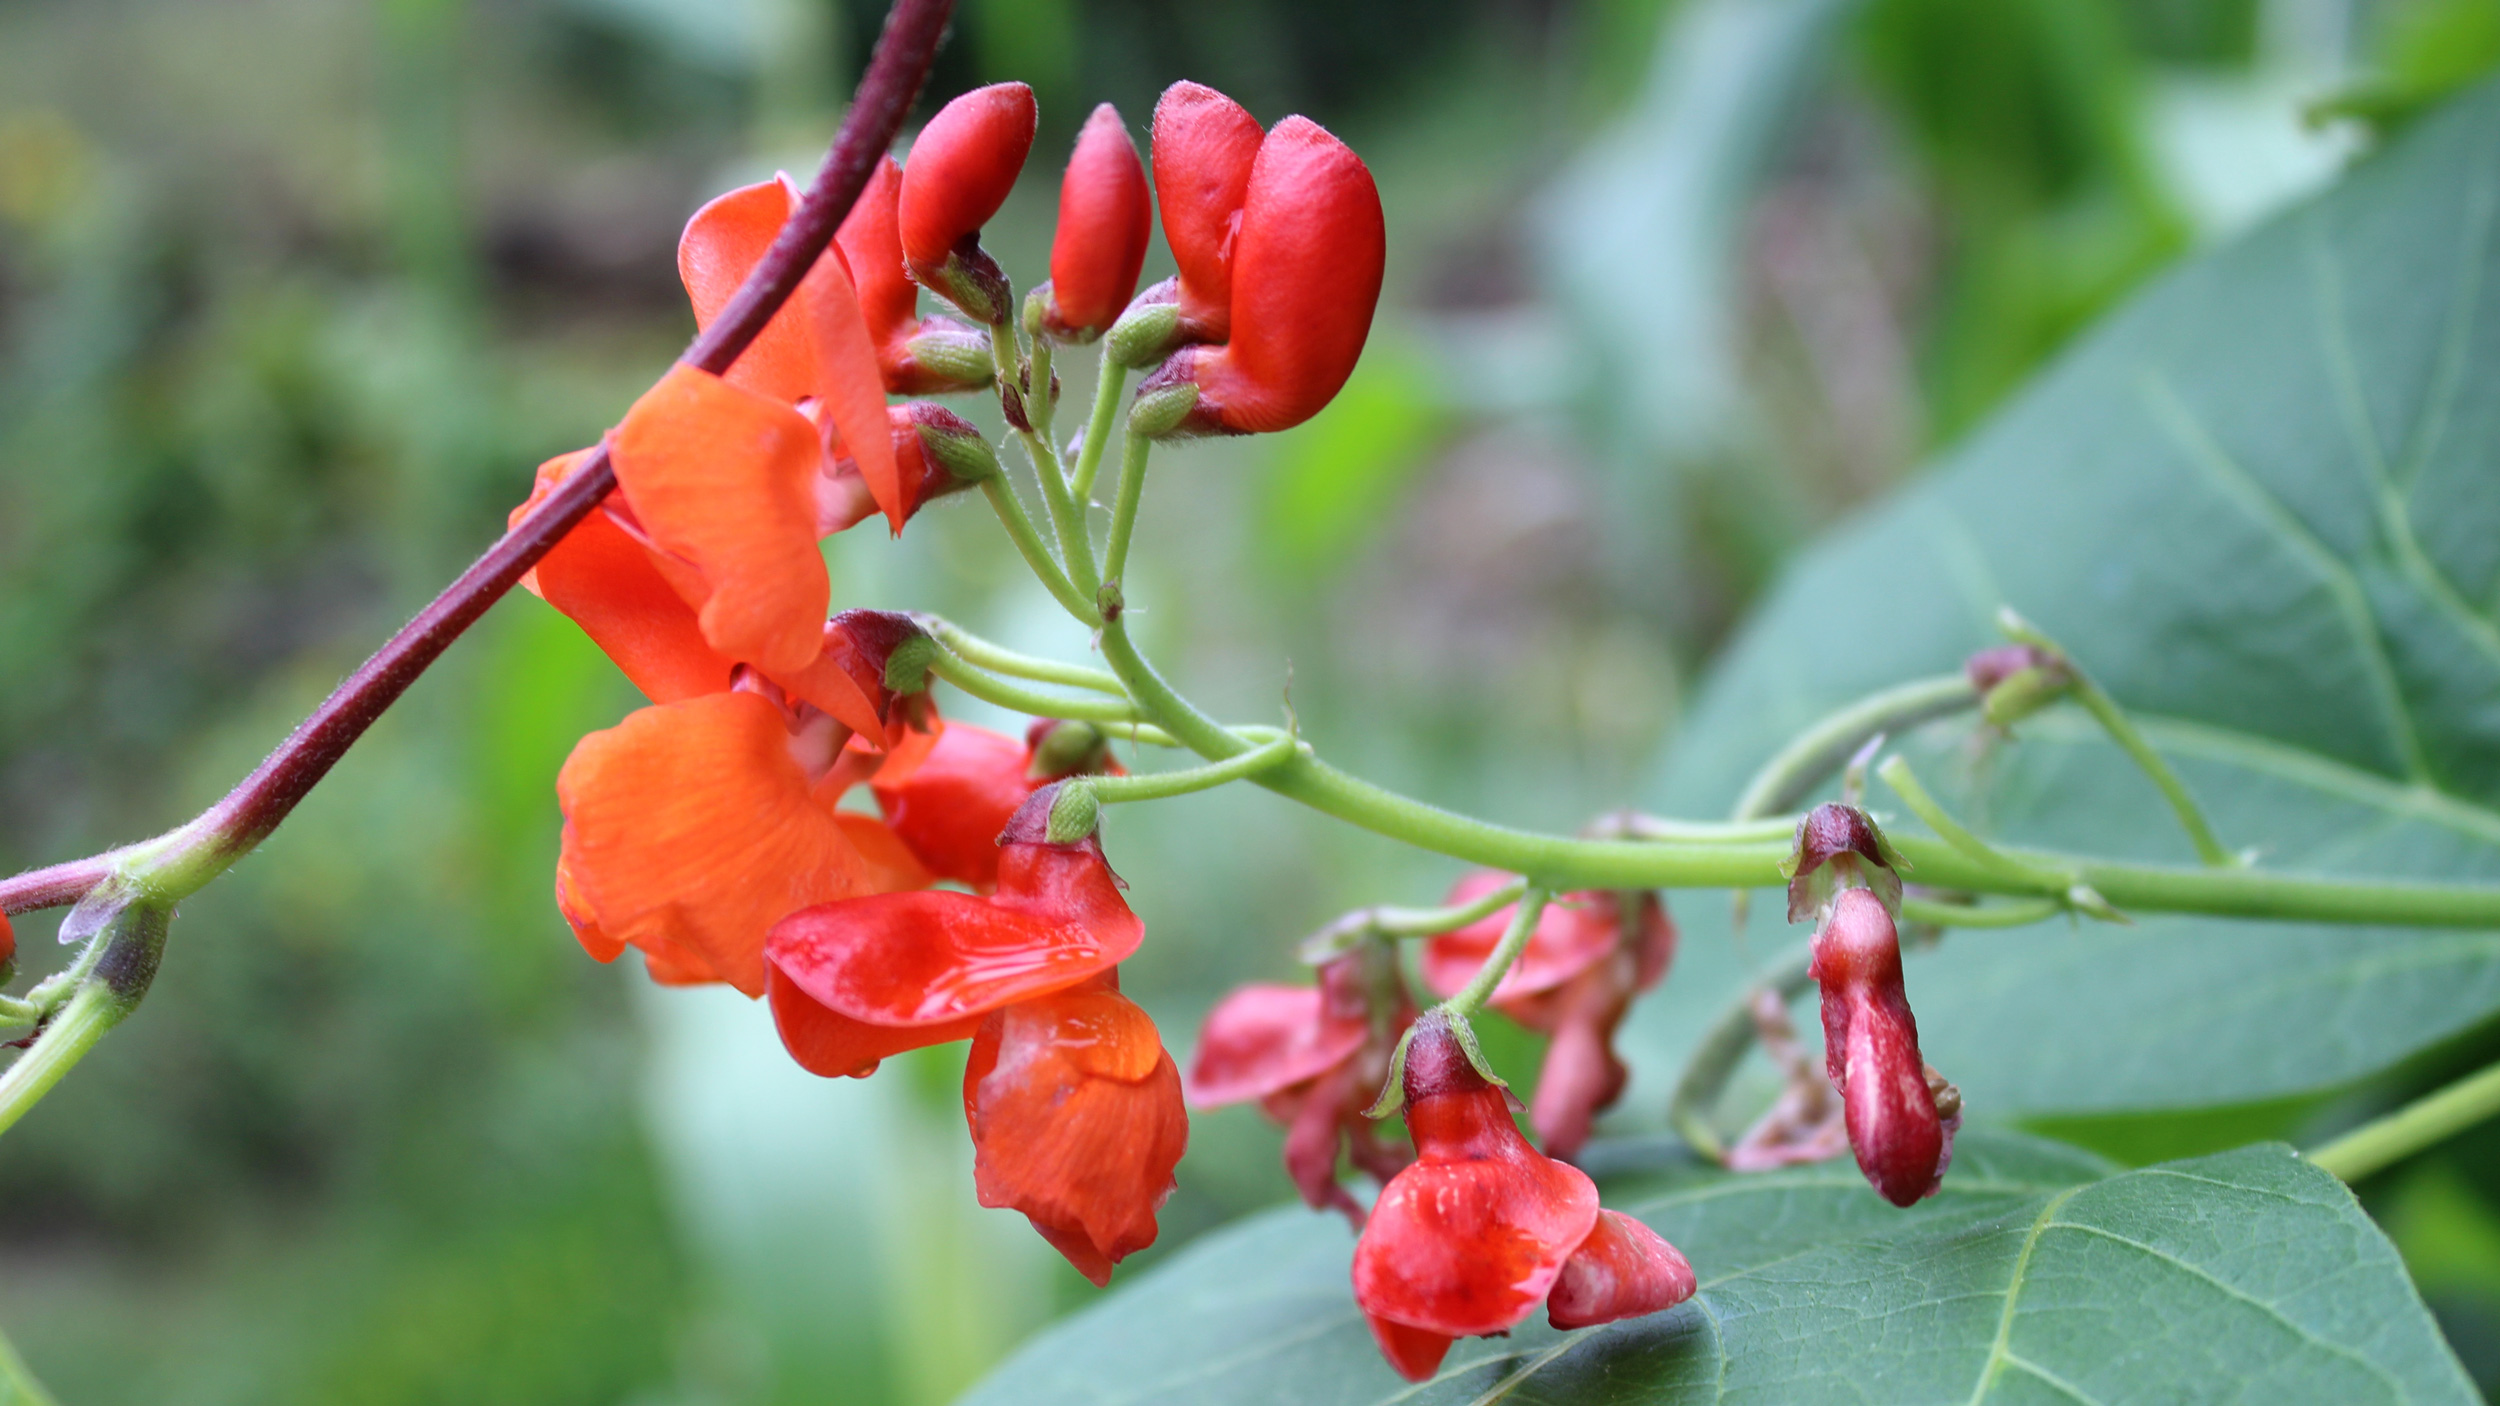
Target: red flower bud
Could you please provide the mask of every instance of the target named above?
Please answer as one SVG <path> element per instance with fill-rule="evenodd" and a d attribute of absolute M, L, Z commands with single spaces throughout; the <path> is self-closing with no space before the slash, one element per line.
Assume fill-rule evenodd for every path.
<path fill-rule="evenodd" d="M 1222 341 L 1229 335 L 1232 295 L 1232 261 L 1252 168 L 1265 136 L 1255 118 L 1229 98 L 1205 85 L 1185 81 L 1173 84 L 1158 101 L 1153 123 L 1152 158 L 1156 199 L 1166 237 L 1179 271 L 1168 295 L 1179 307 L 1178 341 Z"/>
<path fill-rule="evenodd" d="M 1827 1072 L 1842 1094 L 1849 1140 L 1862 1172 L 1885 1198 L 1904 1208 L 1935 1192 L 1950 1160 L 1951 1133 L 1918 1047 L 1916 1024 L 1906 998 L 1897 933 L 1890 910 L 1872 892 L 1854 888 L 1840 893 L 1813 941 L 1810 974 L 1821 986 Z M 1958 1126 L 1959 1098 L 1955 1094 L 1952 1123 Z"/>
<path fill-rule="evenodd" d="M 1903 889 L 1898 870 L 1906 866 L 1863 810 L 1836 802 L 1819 805 L 1800 821 L 1789 865 L 1789 922 L 1805 921 L 1831 902 L 1834 892 L 1857 884 L 1873 889 L 1887 909 L 1897 909 Z"/>
<path fill-rule="evenodd" d="M 1075 343 L 1093 341 L 1119 317 L 1135 291 L 1151 235 L 1151 216 L 1145 171 L 1116 109 L 1106 102 L 1098 106 L 1081 131 L 1062 184 L 1044 326 L 1051 336 Z"/>
<path fill-rule="evenodd" d="M 1315 1209 L 1338 1209 L 1360 1228 L 1363 1211 L 1336 1180 L 1341 1141 L 1359 1168 L 1386 1182 L 1411 1160 L 1404 1151 L 1380 1139 L 1365 1111 L 1378 1094 L 1397 1040 L 1416 1017 L 1388 943 L 1372 940 L 1323 966 L 1317 988 L 1256 984 L 1237 989 L 1209 1013 L 1183 1090 L 1192 1104 L 1211 1108 L 1257 1098 L 1268 1116 L 1288 1129 L 1284 1161 L 1305 1202 Z"/>
<path fill-rule="evenodd" d="M 872 338 L 886 389 L 894 394 L 913 395 L 977 389 L 990 383 L 993 374 L 986 334 L 943 317 L 917 317 L 918 288 L 905 269 L 898 220 L 898 207 L 904 176 L 902 165 L 890 156 L 882 160 L 837 234 L 838 248 L 855 281 L 860 308 Z"/>
<path fill-rule="evenodd" d="M 906 268 L 914 279 L 955 303 L 978 322 L 995 325 L 1010 316 L 1005 276 L 980 248 L 977 234 L 1005 202 L 1025 161 L 1035 133 L 1037 114 L 1031 88 L 1020 82 L 993 84 L 952 99 L 920 132 L 905 167 L 897 207 L 897 228 Z"/>
<path fill-rule="evenodd" d="M 1038 1231 L 1096 1286 L 1106 1285 L 1117 1262 L 1157 1238 L 1156 1212 L 1173 1188 L 1173 1171 L 1186 1148 L 1187 1124 L 1178 1072 L 1146 1014 L 1117 993 L 1116 973 L 1108 972 L 1076 987 L 991 1013 L 974 1039 L 963 1085 L 965 1111 L 976 1153 L 975 1179 L 981 1205 L 1023 1212 Z"/>

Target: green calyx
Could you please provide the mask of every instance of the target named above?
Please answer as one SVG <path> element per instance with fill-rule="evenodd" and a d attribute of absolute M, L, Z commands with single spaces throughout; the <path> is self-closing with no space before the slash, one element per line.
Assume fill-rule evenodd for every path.
<path fill-rule="evenodd" d="M 998 476 L 1002 469 L 991 445 L 978 433 L 966 434 L 944 426 L 921 424 L 917 429 L 924 451 L 950 472 L 956 479 L 967 482 L 978 482 Z"/>
<path fill-rule="evenodd" d="M 1131 433 L 1151 439 L 1169 436 L 1183 427 L 1199 400 L 1199 388 L 1193 383 L 1184 381 L 1141 392 L 1129 413 L 1129 426 Z"/>
<path fill-rule="evenodd" d="M 1176 303 L 1162 302 L 1147 304 L 1132 304 L 1113 325 L 1105 339 L 1106 352 L 1115 363 L 1131 369 L 1141 369 L 1152 366 L 1169 355 L 1179 334 L 1180 313 Z"/>
<path fill-rule="evenodd" d="M 1047 842 L 1054 845 L 1078 844 L 1095 833 L 1099 815 L 1099 801 L 1091 787 L 1081 782 L 1062 783 L 1052 803 L 1046 835 Z"/>

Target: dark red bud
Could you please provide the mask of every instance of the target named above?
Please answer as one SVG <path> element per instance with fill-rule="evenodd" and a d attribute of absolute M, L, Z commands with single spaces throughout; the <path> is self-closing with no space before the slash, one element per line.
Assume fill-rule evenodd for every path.
<path fill-rule="evenodd" d="M 1403 1089 L 1409 1108 L 1421 1100 L 1446 1095 L 1480 1093 L 1496 1087 L 1479 1069 L 1466 1046 L 1468 1042 L 1454 1029 L 1446 1012 L 1437 1009 L 1425 1012 L 1413 1026 L 1404 1056 Z"/>
<path fill-rule="evenodd" d="M 1949 1153 L 1949 1138 L 1919 1049 L 1916 1022 L 1906 998 L 1897 933 L 1891 912 L 1875 895 L 1861 888 L 1838 893 L 1828 918 L 1813 940 L 1811 975 L 1820 986 L 1828 1073 L 1842 1095 L 1849 1141 L 1864 1175 L 1886 1199 L 1905 1208 L 1937 1190 Z M 1958 1091 L 1952 1101 L 1958 1116 Z"/>
<path fill-rule="evenodd" d="M 1981 650 L 1966 658 L 1964 670 L 1974 688 L 1984 693 L 2000 684 L 2013 675 L 2026 669 L 2047 668 L 2062 661 L 2049 652 L 2027 644 L 2009 644 Z"/>
<path fill-rule="evenodd" d="M 1815 808 L 1799 824 L 1790 862 L 1788 918 L 1790 922 L 1805 921 L 1828 903 L 1835 891 L 1855 884 L 1875 888 L 1887 907 L 1898 907 L 1902 884 L 1895 867 L 1899 858 L 1891 852 L 1870 817 L 1857 807 L 1827 802 Z"/>

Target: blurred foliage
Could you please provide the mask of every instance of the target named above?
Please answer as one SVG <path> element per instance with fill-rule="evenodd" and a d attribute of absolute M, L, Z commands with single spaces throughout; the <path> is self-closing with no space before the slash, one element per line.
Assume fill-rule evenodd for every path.
<path fill-rule="evenodd" d="M 1271 719 L 1286 691 L 1321 747 L 1381 781 L 1521 823 L 1567 828 L 1633 794 L 1691 673 L 1789 551 L 1978 418 L 2092 316 L 2179 252 L 2328 176 L 2367 124 L 2299 125 L 2299 105 L 2336 93 L 2391 94 L 2364 114 L 2387 124 L 2500 60 L 2492 7 L 2467 0 L 1658 0 L 1167 4 L 1136 0 L 966 0 L 930 100 L 1000 77 L 1034 81 L 1046 114 L 1033 172 L 990 240 L 1028 282 L 1042 267 L 1057 157 L 1096 100 L 1142 124 L 1162 86 L 1188 76 L 1232 91 L 1265 121 L 1301 109 L 1346 133 L 1379 173 L 1392 227 L 1391 291 L 1373 352 L 1338 405 L 1295 434 L 1166 455 L 1141 528 L 1137 619 L 1148 649 L 1228 717 Z M 264 850 L 186 907 L 155 995 L 0 1151 L 0 1320 L 65 1403 L 943 1401 L 1045 1317 L 1091 1293 L 1011 1216 L 973 1208 L 948 1051 L 862 1084 L 813 1082 L 778 1058 L 760 1011 L 584 961 L 549 903 L 554 771 L 576 737 L 632 707 L 630 691 L 568 625 L 526 599 L 490 615 Z M 883 10 L 868 0 L 0 0 L 0 865 L 34 865 L 161 829 L 208 801 L 497 529 L 539 460 L 595 438 L 690 333 L 671 253 L 684 214 L 728 182 L 813 162 Z M 1228 983 L 1290 973 L 1289 940 L 1347 905 L 1430 898 L 1452 867 L 1229 791 L 1113 817 L 1109 843 L 1155 936 L 1124 978 L 1178 1046 Z M 898 544 L 841 538 L 828 549 L 843 602 L 941 609 L 1017 646 L 1083 656 L 976 505 L 947 504 Z M 2463 1147 L 2393 1177 L 2385 1212 L 2478 1370 L 2500 1370 L 2500 1269 L 2483 1253 L 2499 1189 Z M 1273 1129 L 1239 1109 L 1199 1120 L 1161 1246 L 1286 1195 Z M 30 977 L 50 966 L 47 923 L 19 925 Z"/>

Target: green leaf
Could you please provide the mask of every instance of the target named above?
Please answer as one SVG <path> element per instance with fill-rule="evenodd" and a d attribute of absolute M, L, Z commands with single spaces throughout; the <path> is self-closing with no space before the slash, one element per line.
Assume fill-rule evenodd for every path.
<path fill-rule="evenodd" d="M 2500 881 L 2500 399 L 2500 247 L 2500 88 L 2485 87 L 2419 126 L 2320 200 L 2169 276 L 2104 326 L 1936 472 L 1801 561 L 1706 685 L 1653 796 L 1676 814 L 1724 809 L 1751 767 L 1806 721 L 1874 688 L 1947 669 L 1994 639 L 1992 612 L 2009 603 L 2059 638 L 2133 712 L 2207 807 L 2224 842 L 2284 871 Z M 1975 1115 L 2117 1113 L 2260 1102 L 2345 1086 L 2489 1020 L 2500 1007 L 2500 934 L 2147 917 L 2134 929 L 2062 925 L 1954 937 L 1912 966 L 1909 986 L 1931 1060 L 1963 1086 Z M 2018 743 L 1974 754 L 1968 720 L 1933 726 L 1912 750 L 1938 794 L 1981 834 L 2008 841 L 2192 865 L 2195 856 L 2151 787 L 2072 710 L 2024 723 Z M 1740 970 L 1716 903 L 1686 902 L 1688 960 L 1672 997 L 1640 1015 L 1653 1054 L 1669 1055 Z M 1788 940 L 1757 910 L 1755 944 Z"/>
<path fill-rule="evenodd" d="M 2121 1174 L 2075 1150 L 2005 1134 L 1972 1134 L 1941 1194 L 1904 1213 L 1880 1201 L 1846 1162 L 1750 1177 L 1686 1168 L 1607 1179 L 1608 1201 L 1645 1219 L 1687 1253 L 1704 1287 L 1692 1302 L 1664 1314 L 1564 1335 L 1533 1319 L 1508 1338 L 1460 1341 L 1435 1381 L 1412 1389 L 1381 1363 L 1349 1294 L 1350 1235 L 1339 1221 L 1294 1206 L 1216 1233 L 1028 1345 L 967 1399 L 968 1404 L 1295 1403 L 1299 1406 L 1506 1401 L 1516 1406 L 1707 1402 L 1815 1403 L 2261 1401 L 2271 1403 L 2473 1402 L 2476 1398 L 2386 1242 L 2339 1182 L 2275 1145 Z"/>

